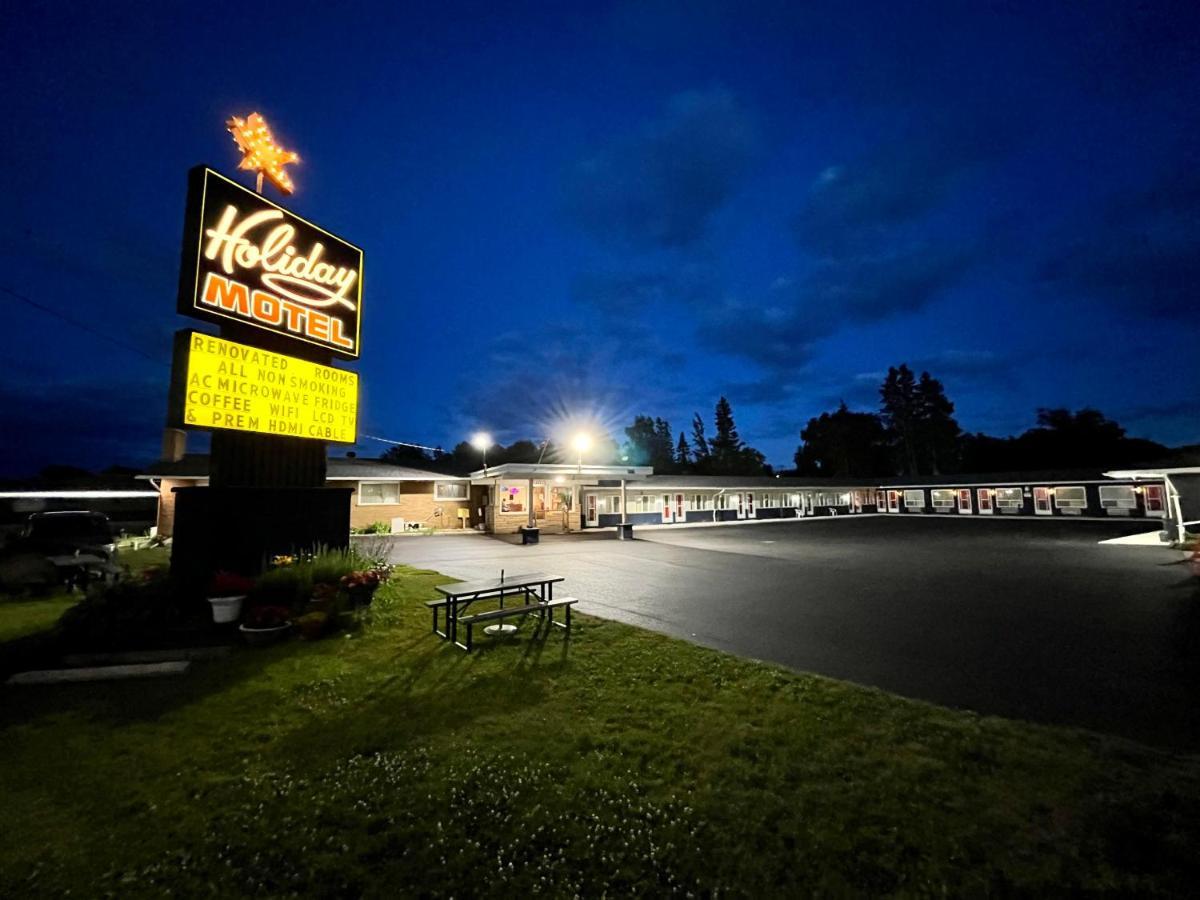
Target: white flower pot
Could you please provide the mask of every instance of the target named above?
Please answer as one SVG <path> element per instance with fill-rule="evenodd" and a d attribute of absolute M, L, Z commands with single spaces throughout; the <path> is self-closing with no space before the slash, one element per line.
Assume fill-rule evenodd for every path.
<path fill-rule="evenodd" d="M 216 597 L 207 598 L 212 610 L 214 623 L 221 624 L 236 622 L 240 616 L 245 595 L 237 595 L 238 596 Z"/>

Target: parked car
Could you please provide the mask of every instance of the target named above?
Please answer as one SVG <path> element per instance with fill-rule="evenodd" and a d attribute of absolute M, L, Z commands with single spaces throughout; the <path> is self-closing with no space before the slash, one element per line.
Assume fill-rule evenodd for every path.
<path fill-rule="evenodd" d="M 15 541 L 10 542 L 9 550 L 13 552 L 46 556 L 68 555 L 77 553 L 98 556 L 110 563 L 116 562 L 117 550 L 109 520 L 106 515 L 92 511 L 54 511 L 34 513 L 30 516 L 25 527 Z"/>

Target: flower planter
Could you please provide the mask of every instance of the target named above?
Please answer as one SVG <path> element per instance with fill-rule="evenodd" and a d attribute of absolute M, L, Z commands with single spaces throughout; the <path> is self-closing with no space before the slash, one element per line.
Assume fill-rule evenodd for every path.
<path fill-rule="evenodd" d="M 207 599 L 211 606 L 214 624 L 225 624 L 236 622 L 240 616 L 245 595 L 238 595 L 234 596 L 212 597 Z"/>
<path fill-rule="evenodd" d="M 254 628 L 248 627 L 244 624 L 239 626 L 239 631 L 249 645 L 258 646 L 272 644 L 280 639 L 291 630 L 291 622 L 276 626 L 264 628 Z"/>

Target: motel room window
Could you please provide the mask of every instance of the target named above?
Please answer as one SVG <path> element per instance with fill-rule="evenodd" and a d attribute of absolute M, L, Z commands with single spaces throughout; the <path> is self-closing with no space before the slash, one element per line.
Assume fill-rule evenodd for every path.
<path fill-rule="evenodd" d="M 1135 487 L 1127 485 L 1102 485 L 1099 489 L 1100 506 L 1104 509 L 1136 509 L 1137 505 Z"/>
<path fill-rule="evenodd" d="M 907 508 L 924 508 L 925 502 L 924 490 L 904 490 L 904 503 Z"/>
<path fill-rule="evenodd" d="M 443 482 L 435 482 L 434 489 L 434 500 L 446 501 L 466 500 L 468 496 L 468 485 L 465 483 Z"/>
<path fill-rule="evenodd" d="M 397 504 L 399 500 L 399 482 L 360 482 L 358 494 L 359 505 L 374 505 Z"/>
<path fill-rule="evenodd" d="M 1066 487 L 1056 487 L 1054 491 L 1055 503 L 1058 508 L 1065 509 L 1082 509 L 1087 507 L 1086 489 L 1081 486 L 1070 486 Z"/>
<path fill-rule="evenodd" d="M 949 489 L 935 489 L 931 491 L 932 507 L 935 509 L 951 509 L 955 507 L 957 494 L 955 490 Z"/>
<path fill-rule="evenodd" d="M 1005 487 L 1003 488 L 997 488 L 995 494 L 995 504 L 997 508 L 1004 509 L 1019 509 L 1023 507 L 1023 496 L 1022 489 L 1018 487 Z"/>

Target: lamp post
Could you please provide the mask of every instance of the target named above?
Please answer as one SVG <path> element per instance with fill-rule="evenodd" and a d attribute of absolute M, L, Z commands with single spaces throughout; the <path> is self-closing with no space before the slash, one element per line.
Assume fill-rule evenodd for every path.
<path fill-rule="evenodd" d="M 482 462 L 485 478 L 487 475 L 486 454 L 488 448 L 492 445 L 493 441 L 491 435 L 485 432 L 478 432 L 473 437 L 471 441 L 473 447 L 481 452 L 482 456 Z"/>
<path fill-rule="evenodd" d="M 572 445 L 578 454 L 578 465 L 579 473 L 581 474 L 583 454 L 592 447 L 592 440 L 590 435 L 581 432 L 573 438 Z"/>

